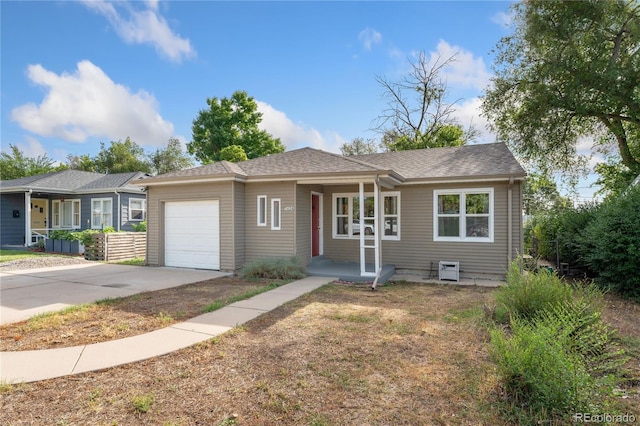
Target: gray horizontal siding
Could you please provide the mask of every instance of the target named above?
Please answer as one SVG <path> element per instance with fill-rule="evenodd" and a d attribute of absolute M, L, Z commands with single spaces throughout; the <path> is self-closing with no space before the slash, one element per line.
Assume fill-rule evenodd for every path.
<path fill-rule="evenodd" d="M 295 226 L 296 222 L 295 213 L 298 207 L 295 202 L 296 188 L 295 182 L 283 182 L 273 183 L 257 183 L 245 186 L 245 246 L 246 262 L 251 262 L 260 258 L 295 256 L 296 252 Z M 271 201 L 274 197 L 281 199 L 281 230 L 271 230 Z M 257 199 L 258 195 L 267 195 L 267 226 L 257 226 Z M 293 206 L 293 210 L 285 209 Z"/>
<path fill-rule="evenodd" d="M 160 186 L 149 187 L 147 194 L 147 231 L 148 235 L 147 246 L 147 263 L 151 265 L 164 265 L 164 243 L 163 232 L 164 228 L 163 215 L 165 202 L 207 200 L 219 200 L 220 212 L 220 269 L 232 271 L 235 269 L 234 256 L 235 251 L 234 244 L 233 219 L 234 209 L 232 193 L 233 189 L 231 181 L 217 184 L 208 183 L 198 184 Z"/>
<path fill-rule="evenodd" d="M 22 245 L 25 241 L 25 222 L 26 218 L 24 193 L 18 194 L 2 194 L 0 200 L 0 244 L 5 245 Z M 18 211 L 20 216 L 17 218 L 12 217 L 14 209 Z"/>
<path fill-rule="evenodd" d="M 436 265 L 440 260 L 459 261 L 465 275 L 504 274 L 508 263 L 507 224 L 507 213 L 508 183 L 489 182 L 484 184 L 452 185 L 421 185 L 400 187 L 401 197 L 401 241 L 383 240 L 382 245 L 383 262 L 393 264 L 399 269 L 429 271 L 433 261 Z M 494 239 L 493 243 L 477 242 L 442 242 L 433 240 L 433 191 L 437 189 L 484 188 L 494 187 Z M 359 240 L 332 239 L 332 193 L 356 192 L 358 187 L 334 186 L 325 188 L 324 210 L 325 220 L 325 256 L 336 260 L 359 261 Z M 513 189 L 513 255 L 522 250 L 521 235 L 522 226 L 520 184 L 516 182 Z"/>

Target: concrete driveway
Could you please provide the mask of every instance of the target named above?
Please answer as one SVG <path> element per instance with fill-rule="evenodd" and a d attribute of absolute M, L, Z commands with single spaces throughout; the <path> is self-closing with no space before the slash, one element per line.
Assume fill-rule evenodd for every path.
<path fill-rule="evenodd" d="M 102 299 L 126 296 L 147 291 L 164 289 L 228 275 L 222 272 L 163 267 L 146 267 L 95 263 L 86 265 L 74 265 L 18 271 L 0 271 L 0 325 L 24 320 L 39 313 L 59 310 L 72 305 L 87 303 Z"/>

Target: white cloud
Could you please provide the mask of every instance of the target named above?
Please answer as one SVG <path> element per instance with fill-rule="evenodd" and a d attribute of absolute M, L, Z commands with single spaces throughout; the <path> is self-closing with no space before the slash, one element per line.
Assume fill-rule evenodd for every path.
<path fill-rule="evenodd" d="M 382 39 L 382 35 L 377 31 L 371 28 L 367 27 L 359 32 L 358 38 L 362 43 L 366 51 L 371 51 L 373 45 L 380 43 Z"/>
<path fill-rule="evenodd" d="M 307 146 L 331 152 L 338 152 L 340 144 L 345 141 L 335 132 L 327 132 L 325 138 L 319 130 L 301 124 L 297 124 L 287 117 L 285 113 L 276 109 L 269 104 L 257 100 L 258 110 L 262 113 L 262 122 L 258 125 L 261 129 L 266 131 L 275 137 L 280 138 L 281 142 L 289 149 L 295 149 Z"/>
<path fill-rule="evenodd" d="M 88 8 L 106 17 L 109 22 L 116 32 L 127 44 L 151 44 L 162 55 L 175 62 L 180 62 L 184 59 L 193 57 L 196 53 L 189 40 L 181 37 L 173 32 L 164 17 L 159 14 L 157 1 L 148 1 L 144 3 L 135 3 L 146 5 L 146 9 L 136 11 L 130 2 L 110 2 L 94 0 L 83 0 L 83 4 Z M 123 13 L 118 12 L 123 9 Z"/>
<path fill-rule="evenodd" d="M 497 13 L 491 17 L 491 21 L 495 23 L 504 28 L 508 28 L 512 25 L 513 21 L 515 15 L 514 15 L 513 11 L 508 12 L 502 12 L 502 11 Z"/>
<path fill-rule="evenodd" d="M 458 46 L 451 45 L 444 40 L 440 40 L 435 51 L 430 52 L 430 62 L 433 63 L 439 58 L 441 62 L 455 55 L 453 60 L 443 71 L 448 85 L 452 87 L 472 88 L 480 90 L 485 89 L 490 83 L 491 74 L 487 69 L 482 57 L 474 57 L 473 53 Z"/>
<path fill-rule="evenodd" d="M 85 60 L 78 63 L 77 71 L 73 74 L 63 73 L 59 75 L 47 70 L 40 65 L 29 65 L 28 70 L 28 77 L 34 83 L 46 88 L 47 93 L 41 104 L 29 103 L 12 109 L 11 117 L 23 128 L 40 136 L 55 137 L 74 142 L 84 142 L 90 137 L 106 137 L 112 140 L 123 140 L 127 137 L 142 145 L 163 145 L 173 134 L 175 126 L 160 116 L 156 99 L 143 89 L 134 94 L 126 87 L 113 81 L 98 67 L 89 61 Z"/>
<path fill-rule="evenodd" d="M 463 126 L 466 129 L 471 126 L 478 131 L 478 135 L 477 142 L 482 143 L 491 143 L 496 141 L 496 135 L 490 131 L 488 126 L 489 124 L 488 120 L 480 115 L 482 101 L 478 96 L 464 101 L 457 105 L 453 115 L 459 124 Z"/>

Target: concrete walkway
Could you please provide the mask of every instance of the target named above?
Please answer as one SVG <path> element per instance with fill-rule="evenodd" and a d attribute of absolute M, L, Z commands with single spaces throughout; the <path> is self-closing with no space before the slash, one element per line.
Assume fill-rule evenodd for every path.
<path fill-rule="evenodd" d="M 308 277 L 255 296 L 251 298 L 228 305 L 220 309 L 150 333 L 122 339 L 89 345 L 38 351 L 0 352 L 0 382 L 9 383 L 30 382 L 93 371 L 139 361 L 169 353 L 209 339 L 257 317 L 281 305 L 322 286 L 334 279 L 325 277 Z"/>

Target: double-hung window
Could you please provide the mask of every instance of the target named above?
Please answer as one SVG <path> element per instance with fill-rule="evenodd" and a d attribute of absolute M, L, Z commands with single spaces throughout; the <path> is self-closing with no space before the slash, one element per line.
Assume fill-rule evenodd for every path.
<path fill-rule="evenodd" d="M 442 190 L 434 190 L 434 241 L 448 241 L 493 242 L 493 227 L 494 215 L 493 188 L 481 188 L 479 189 Z"/>
<path fill-rule="evenodd" d="M 146 199 L 139 199 L 131 198 L 129 201 L 129 221 L 144 221 L 146 218 Z"/>
<path fill-rule="evenodd" d="M 113 202 L 111 198 L 102 198 L 98 199 L 91 199 L 92 206 L 91 210 L 92 214 L 91 223 L 93 229 L 100 229 L 113 226 Z"/>
<path fill-rule="evenodd" d="M 355 193 L 333 194 L 333 238 L 359 238 L 362 231 L 366 238 L 372 238 L 375 234 L 375 226 L 374 222 L 375 214 L 374 197 L 372 193 L 364 194 L 363 205 L 361 209 L 359 194 Z M 382 222 L 382 239 L 400 239 L 400 192 L 383 192 L 380 201 L 382 205 L 379 218 Z M 359 223 L 361 213 L 363 217 L 363 224 Z"/>
<path fill-rule="evenodd" d="M 80 228 L 80 200 L 74 199 L 76 200 L 52 200 L 52 228 Z"/>

